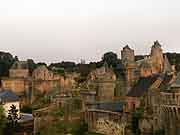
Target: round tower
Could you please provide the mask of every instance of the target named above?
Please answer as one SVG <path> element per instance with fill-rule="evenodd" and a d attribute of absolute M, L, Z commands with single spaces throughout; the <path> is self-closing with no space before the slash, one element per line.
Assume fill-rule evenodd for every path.
<path fill-rule="evenodd" d="M 164 63 L 163 53 L 160 43 L 157 41 L 156 40 L 151 48 L 151 61 L 153 65 L 152 69 L 153 67 L 153 73 L 158 73 L 162 72 Z"/>

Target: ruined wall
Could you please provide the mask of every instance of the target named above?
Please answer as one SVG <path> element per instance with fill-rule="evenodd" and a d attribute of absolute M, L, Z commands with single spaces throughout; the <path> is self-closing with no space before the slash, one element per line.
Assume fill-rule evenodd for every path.
<path fill-rule="evenodd" d="M 20 79 L 12 79 L 8 78 L 6 79 L 2 79 L 1 81 L 3 90 L 4 89 L 9 89 L 16 93 L 22 93 L 28 88 L 29 82 L 28 80 Z"/>
<path fill-rule="evenodd" d="M 9 72 L 9 77 L 12 78 L 28 78 L 29 76 L 29 70 L 27 69 L 10 69 Z"/>
<path fill-rule="evenodd" d="M 44 66 L 40 66 L 33 71 L 33 75 L 32 75 L 34 80 L 55 80 L 59 79 L 59 76 L 55 75 L 52 71 L 50 71 Z"/>
<path fill-rule="evenodd" d="M 104 134 L 107 135 L 126 135 L 126 131 L 125 131 L 127 119 L 126 117 L 119 113 L 107 111 L 95 110 L 87 110 L 85 113 L 85 120 L 88 124 L 88 128 L 90 132 L 91 131 Z"/>
<path fill-rule="evenodd" d="M 38 91 L 38 92 L 42 93 L 46 92 L 44 93 L 49 92 L 55 90 L 56 90 L 60 89 L 60 85 L 59 80 L 55 81 L 56 80 L 50 81 L 52 80 L 36 80 L 34 81 L 33 82 L 33 87 L 34 91 Z"/>
<path fill-rule="evenodd" d="M 114 99 L 115 91 L 115 82 L 113 81 L 99 81 L 95 82 L 98 84 L 97 96 L 97 100 L 100 101 L 110 101 Z"/>

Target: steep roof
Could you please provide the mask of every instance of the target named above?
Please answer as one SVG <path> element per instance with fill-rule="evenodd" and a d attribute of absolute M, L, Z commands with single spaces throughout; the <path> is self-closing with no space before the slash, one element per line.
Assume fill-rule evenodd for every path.
<path fill-rule="evenodd" d="M 130 49 L 129 45 L 125 45 L 127 46 L 123 47 L 123 49 L 129 49 L 130 51 Z"/>
<path fill-rule="evenodd" d="M 15 93 L 10 90 L 4 90 L 0 91 L 0 101 L 3 102 L 9 102 L 18 101 L 19 99 L 19 98 Z"/>
<path fill-rule="evenodd" d="M 103 110 L 108 111 L 119 112 L 123 110 L 123 105 L 124 107 L 125 102 L 119 101 L 118 102 L 114 102 L 100 103 L 96 104 L 94 109 Z"/>
<path fill-rule="evenodd" d="M 19 99 L 19 97 L 14 93 L 10 90 L 4 90 L 0 91 L 0 101 L 3 102 L 9 102 L 18 101 Z"/>
<path fill-rule="evenodd" d="M 171 73 L 172 71 L 172 69 L 171 64 L 170 64 L 168 59 L 166 55 L 164 57 L 164 72 Z"/>
<path fill-rule="evenodd" d="M 155 48 L 161 48 L 161 45 L 158 40 L 156 40 L 153 45 L 152 47 Z"/>
<path fill-rule="evenodd" d="M 180 87 L 180 72 L 178 73 L 177 74 L 176 81 L 173 83 L 172 83 L 171 87 Z"/>
<path fill-rule="evenodd" d="M 163 88 L 170 85 L 169 83 L 170 83 L 173 77 L 173 75 L 168 75 L 170 74 L 166 73 L 165 72 L 163 80 L 160 86 L 160 88 Z"/>
<path fill-rule="evenodd" d="M 154 76 L 145 77 L 141 77 L 132 89 L 128 92 L 127 96 L 132 97 L 139 97 L 143 96 L 146 91 L 148 91 L 148 90 L 151 86 L 158 78 L 159 77 L 158 75 L 154 75 Z"/>

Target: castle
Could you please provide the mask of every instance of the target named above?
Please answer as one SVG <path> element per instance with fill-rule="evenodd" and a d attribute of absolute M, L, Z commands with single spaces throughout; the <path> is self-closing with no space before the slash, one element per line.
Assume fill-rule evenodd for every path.
<path fill-rule="evenodd" d="M 176 74 L 175 67 L 169 63 L 168 58 L 163 53 L 161 46 L 158 41 L 155 41 L 151 48 L 151 53 L 143 59 L 136 61 L 135 58 L 134 50 L 129 47 L 128 45 L 124 47 L 121 53 L 121 58 L 123 66 L 122 71 L 124 74 L 124 79 L 126 83 L 125 88 L 123 85 L 123 90 L 126 95 L 121 95 L 123 100 L 118 103 L 113 100 L 105 105 L 100 103 L 98 106 L 87 108 L 85 115 L 86 120 L 89 126 L 89 130 L 98 132 L 107 135 L 111 134 L 124 135 L 128 135 L 133 134 L 127 126 L 132 123 L 133 114 L 138 108 L 143 108 L 144 112 L 143 112 L 141 117 L 138 121 L 138 127 L 142 135 L 150 134 L 164 131 L 165 135 L 175 135 L 180 134 L 180 105 L 179 107 L 180 99 L 180 90 L 179 92 L 180 84 L 180 76 Z M 108 88 L 104 87 L 103 95 L 105 95 L 107 89 Z M 112 89 L 108 91 L 112 93 L 115 91 Z"/>
<path fill-rule="evenodd" d="M 85 82 L 83 82 L 86 86 L 75 88 L 76 83 L 75 78 L 80 75 L 76 73 L 61 75 L 57 74 L 50 70 L 45 66 L 38 66 L 31 74 L 29 71 L 28 65 L 26 61 L 16 61 L 9 71 L 9 77 L 5 77 L 1 79 L 2 89 L 11 89 L 21 97 L 21 102 L 31 102 L 40 96 L 39 94 L 63 90 L 68 93 L 73 93 L 74 88 L 78 94 L 69 96 L 56 95 L 56 96 L 52 103 L 57 105 L 58 107 L 73 99 L 78 98 L 78 102 L 82 105 L 79 110 L 83 112 L 83 119 L 87 122 L 89 130 L 108 135 L 112 134 L 117 135 L 132 135 L 132 125 L 134 116 L 137 111 L 141 110 L 138 114 L 138 119 L 136 119 L 137 132 L 141 132 L 141 135 L 154 134 L 158 132 L 163 132 L 167 135 L 176 135 L 180 134 L 180 73 L 176 73 L 175 66 L 171 65 L 166 55 L 163 54 L 163 51 L 159 42 L 155 41 L 151 48 L 150 53 L 140 60 L 136 60 L 135 52 L 127 44 L 122 50 L 120 63 L 118 66 L 120 74 L 118 77 L 113 68 L 108 66 L 106 61 L 103 66 L 90 72 Z M 40 110 L 40 111 L 35 112 L 35 126 L 37 125 L 40 127 L 35 127 L 36 130 L 41 127 L 41 123 L 40 119 L 44 119 L 48 114 Z M 48 108 L 47 106 L 46 110 L 50 111 L 52 105 Z"/>

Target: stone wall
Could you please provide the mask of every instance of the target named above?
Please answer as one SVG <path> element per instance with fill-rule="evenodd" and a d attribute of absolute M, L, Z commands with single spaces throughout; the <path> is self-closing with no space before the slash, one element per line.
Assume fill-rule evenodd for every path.
<path fill-rule="evenodd" d="M 29 76 L 29 70 L 27 69 L 10 69 L 9 72 L 9 77 L 12 78 L 28 78 Z"/>
<path fill-rule="evenodd" d="M 20 79 L 16 78 L 17 79 L 9 78 L 4 78 L 1 80 L 2 86 L 3 89 L 7 89 L 11 90 L 16 93 L 23 93 L 27 88 L 28 90 L 29 80 L 24 79 Z"/>
<path fill-rule="evenodd" d="M 34 80 L 56 80 L 60 79 L 60 76 L 59 75 L 55 75 L 53 72 L 48 70 L 46 66 L 40 66 L 33 71 L 33 75 L 32 76 Z"/>
<path fill-rule="evenodd" d="M 113 81 L 97 81 L 96 83 L 98 84 L 97 95 L 97 100 L 100 101 L 112 101 L 114 99 L 115 91 L 115 82 Z"/>
<path fill-rule="evenodd" d="M 173 92 L 161 92 L 162 97 L 160 98 L 162 98 L 161 111 L 161 116 L 162 126 L 164 127 L 166 135 L 179 135 L 180 133 L 180 91 L 178 90 L 177 90 Z"/>
<path fill-rule="evenodd" d="M 36 80 L 34 81 L 33 82 L 33 86 L 34 92 L 37 91 L 41 93 L 44 93 L 49 92 L 55 90 L 60 90 L 60 85 L 59 80 L 55 80 L 57 81 L 53 80 L 52 81 L 50 80 Z"/>
<path fill-rule="evenodd" d="M 120 113 L 119 113 L 108 111 L 97 110 L 91 109 L 92 110 L 87 110 L 85 113 L 85 120 L 88 124 L 88 128 L 90 132 L 91 131 L 104 134 L 107 135 L 126 135 L 126 134 L 127 116 L 123 115 Z"/>

